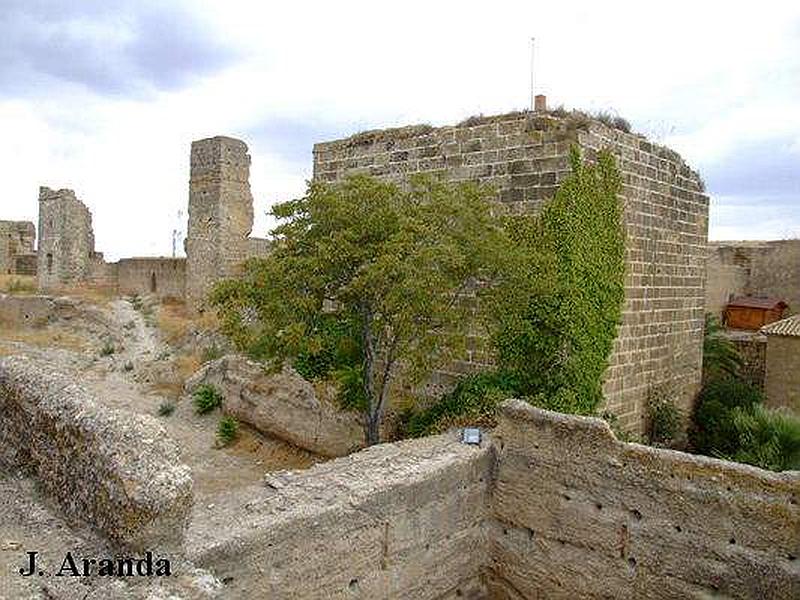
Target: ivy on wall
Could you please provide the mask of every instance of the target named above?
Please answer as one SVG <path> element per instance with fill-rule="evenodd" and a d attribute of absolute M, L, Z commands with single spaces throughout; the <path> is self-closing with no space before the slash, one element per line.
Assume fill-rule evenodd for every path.
<path fill-rule="evenodd" d="M 534 404 L 563 412 L 591 415 L 602 401 L 602 380 L 617 332 L 624 298 L 624 234 L 619 196 L 621 181 L 613 156 L 602 151 L 594 165 L 583 161 L 576 146 L 570 152 L 571 172 L 561 184 L 554 198 L 547 202 L 539 214 L 508 217 L 505 226 L 511 242 L 500 280 L 485 289 L 481 301 L 497 357 L 497 371 L 469 377 L 429 409 L 410 416 L 405 429 L 409 435 L 418 435 L 438 431 L 457 424 L 491 421 L 497 401 L 513 395 L 524 398 Z"/>

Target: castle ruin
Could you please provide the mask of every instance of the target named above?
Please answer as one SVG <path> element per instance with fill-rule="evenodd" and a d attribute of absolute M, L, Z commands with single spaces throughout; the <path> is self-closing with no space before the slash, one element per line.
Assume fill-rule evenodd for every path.
<path fill-rule="evenodd" d="M 412 173 L 434 173 L 453 181 L 475 180 L 495 187 L 497 204 L 512 212 L 537 212 L 569 172 L 569 147 L 576 143 L 591 161 L 602 148 L 610 148 L 622 173 L 626 251 L 625 305 L 604 385 L 606 410 L 618 416 L 622 428 L 639 433 L 645 428 L 648 398 L 659 390 L 668 388 L 677 405 L 688 411 L 699 388 L 701 376 L 708 204 L 701 180 L 674 151 L 650 143 L 646 139 L 581 115 L 538 111 L 470 119 L 458 125 L 438 128 L 422 126 L 366 132 L 341 140 L 314 145 L 314 179 L 334 182 L 353 172 L 401 181 Z M 250 157 L 245 142 L 220 136 L 192 142 L 186 258 L 128 258 L 109 264 L 95 249 L 90 213 L 71 190 L 40 190 L 38 276 L 40 289 L 48 291 L 75 285 L 96 286 L 121 294 L 149 294 L 159 298 L 185 299 L 190 307 L 200 312 L 215 281 L 236 275 L 247 258 L 267 253 L 268 240 L 249 237 L 253 227 L 253 200 L 249 184 Z M 466 357 L 434 375 L 432 385 L 449 386 L 462 374 L 485 368 L 492 361 L 486 341 L 476 336 Z"/>
<path fill-rule="evenodd" d="M 187 258 L 153 257 L 124 258 L 114 263 L 105 262 L 102 253 L 95 251 L 91 212 L 70 189 L 52 190 L 42 186 L 39 197 L 39 239 L 37 275 L 39 289 L 43 291 L 58 291 L 77 286 L 88 286 L 108 290 L 117 294 L 149 294 L 161 299 L 185 299 L 191 307 L 202 310 L 204 300 L 215 282 L 226 277 L 231 277 L 248 257 L 262 255 L 267 252 L 267 240 L 249 237 L 253 223 L 253 201 L 248 182 L 250 159 L 245 143 L 228 137 L 216 137 L 192 142 L 188 234 L 185 246 Z"/>
<path fill-rule="evenodd" d="M 314 145 L 314 179 L 334 182 L 351 173 L 362 173 L 398 181 L 414 173 L 438 174 L 452 181 L 471 180 L 493 185 L 498 203 L 512 213 L 536 212 L 556 191 L 560 182 L 569 172 L 569 146 L 576 144 L 587 159 L 593 160 L 601 149 L 611 149 L 622 176 L 626 251 L 625 305 L 604 385 L 606 409 L 616 415 L 626 431 L 643 432 L 649 395 L 668 388 L 671 398 L 683 409 L 688 411 L 700 387 L 705 293 L 705 267 L 709 203 L 700 178 L 675 152 L 647 141 L 644 137 L 617 129 L 579 113 L 567 114 L 525 112 L 488 117 L 474 117 L 458 125 L 438 128 L 420 126 L 365 132 L 340 140 Z M 437 375 L 443 385 L 450 385 L 460 374 L 485 369 L 489 360 L 481 339 L 476 339 L 468 356 Z"/>

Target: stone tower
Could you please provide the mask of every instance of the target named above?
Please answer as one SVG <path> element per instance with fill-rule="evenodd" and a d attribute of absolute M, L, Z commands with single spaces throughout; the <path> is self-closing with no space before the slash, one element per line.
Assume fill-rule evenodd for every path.
<path fill-rule="evenodd" d="M 37 262 L 37 276 L 39 290 L 53 290 L 61 287 L 76 285 L 84 281 L 88 275 L 94 254 L 94 239 L 91 214 L 87 207 L 76 197 L 74 191 L 68 189 L 52 190 L 46 187 L 40 187 L 39 198 L 39 242 Z"/>
<path fill-rule="evenodd" d="M 219 136 L 193 142 L 191 147 L 190 172 L 189 215 L 186 243 L 187 264 L 186 277 L 186 293 L 187 305 L 202 311 L 213 284 L 223 278 L 236 275 L 251 252 L 248 238 L 253 226 L 253 201 L 249 184 L 250 157 L 245 142 L 228 137 Z"/>

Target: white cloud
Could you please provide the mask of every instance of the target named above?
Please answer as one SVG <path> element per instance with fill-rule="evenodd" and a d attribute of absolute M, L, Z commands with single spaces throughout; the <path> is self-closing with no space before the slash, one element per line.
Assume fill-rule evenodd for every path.
<path fill-rule="evenodd" d="M 800 140 L 800 107 L 795 100 L 800 84 L 800 5 L 787 2 L 767 2 L 751 7 L 718 2 L 675 2 L 659 5 L 637 2 L 576 3 L 512 2 L 316 2 L 270 3 L 209 1 L 170 5 L 173 14 L 190 9 L 203 24 L 194 36 L 208 35 L 210 47 L 232 48 L 237 60 L 216 64 L 185 79 L 178 70 L 168 84 L 160 85 L 157 61 L 148 93 L 105 94 L 84 83 L 39 78 L 26 89 L 0 89 L 1 160 L 6 169 L 1 217 L 36 219 L 38 185 L 72 187 L 93 210 L 98 248 L 112 257 L 168 253 L 176 212 L 185 208 L 188 192 L 188 157 L 191 140 L 222 133 L 244 138 L 253 154 L 251 183 L 256 200 L 256 235 L 263 235 L 269 223 L 263 215 L 271 203 L 301 194 L 311 172 L 310 141 L 361 129 L 424 122 L 444 124 L 478 113 L 497 113 L 525 107 L 529 101 L 529 38 L 536 35 L 536 85 L 556 104 L 592 109 L 612 108 L 679 150 L 694 166 L 717 173 L 742 146 L 776 138 Z M 769 206 L 743 219 L 740 213 L 711 210 L 711 237 L 782 236 L 780 226 L 769 224 Z M 800 228 L 800 209 L 777 220 L 786 228 Z M 307 155 L 286 140 L 294 135 L 309 140 Z M 188 63 L 186 57 L 164 57 L 164 68 Z M 184 46 L 204 48 L 203 40 L 183 37 Z M 149 39 L 146 48 L 168 48 L 161 40 Z M 98 39 L 97 26 L 89 24 L 86 38 Z M 80 21 L 71 23 L 71 35 L 80 37 Z M 149 36 L 170 36 L 155 26 Z M 52 65 L 69 59 L 55 53 Z M 725 205 L 726 199 L 712 199 L 714 207 Z M 83 57 L 90 74 L 93 58 Z M 753 227 L 751 218 L 759 218 L 763 226 Z"/>

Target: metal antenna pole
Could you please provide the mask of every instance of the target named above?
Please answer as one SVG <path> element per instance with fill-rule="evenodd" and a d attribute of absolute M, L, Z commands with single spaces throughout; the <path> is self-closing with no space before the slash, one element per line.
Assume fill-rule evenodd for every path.
<path fill-rule="evenodd" d="M 530 70 L 530 108 L 532 112 L 535 108 L 534 104 L 535 100 L 534 89 L 534 46 L 535 38 L 531 36 L 531 47 Z"/>

